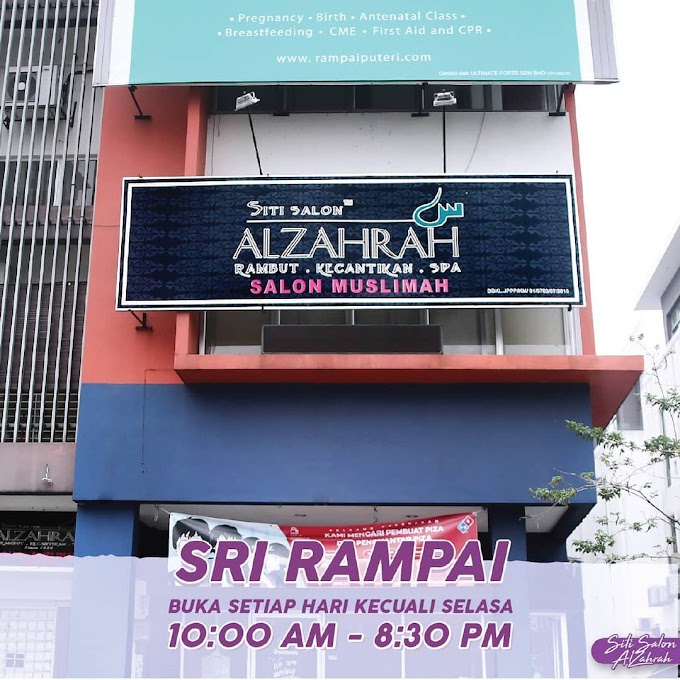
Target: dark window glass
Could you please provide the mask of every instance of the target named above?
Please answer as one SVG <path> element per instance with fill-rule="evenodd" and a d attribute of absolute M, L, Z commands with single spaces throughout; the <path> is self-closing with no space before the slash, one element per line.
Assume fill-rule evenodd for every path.
<path fill-rule="evenodd" d="M 406 325 L 417 325 L 421 323 L 421 314 L 419 309 L 357 309 L 354 313 L 355 324 L 360 325 L 391 325 L 395 324 Z"/>
<path fill-rule="evenodd" d="M 317 310 L 282 310 L 280 313 L 280 323 L 284 325 L 334 325 L 346 323 L 346 314 L 344 310 L 340 309 L 321 309 Z"/>
<path fill-rule="evenodd" d="M 229 353 L 234 354 L 245 354 L 260 353 L 261 347 L 262 326 L 271 323 L 271 312 L 255 310 L 235 310 L 224 313 L 210 313 L 207 317 L 206 340 L 206 352 L 213 354 Z"/>
<path fill-rule="evenodd" d="M 453 91 L 457 101 L 455 105 L 448 106 L 447 110 L 469 111 L 496 110 L 529 111 L 545 111 L 547 106 L 546 85 L 503 85 L 497 96 L 492 97 L 492 87 L 488 85 L 459 85 L 447 83 L 425 85 L 328 85 L 252 85 L 230 86 L 215 88 L 215 113 L 234 113 L 236 98 L 247 92 L 254 92 L 260 101 L 249 109 L 253 113 L 353 112 L 387 111 L 416 113 L 420 111 L 436 112 L 442 109 L 432 106 L 435 94 L 444 91 Z"/>
<path fill-rule="evenodd" d="M 361 111 L 415 111 L 419 109 L 422 92 L 421 87 L 410 85 L 391 85 L 381 86 L 363 85 L 355 87 L 355 94 L 356 110 Z"/>
<path fill-rule="evenodd" d="M 291 86 L 287 88 L 288 98 L 288 107 L 289 111 L 310 112 L 353 111 L 353 86 L 329 85 L 326 86 Z"/>
<path fill-rule="evenodd" d="M 510 111 L 538 111 L 545 110 L 546 104 L 545 88 L 541 86 L 527 85 L 504 85 L 502 88 L 503 110 Z"/>

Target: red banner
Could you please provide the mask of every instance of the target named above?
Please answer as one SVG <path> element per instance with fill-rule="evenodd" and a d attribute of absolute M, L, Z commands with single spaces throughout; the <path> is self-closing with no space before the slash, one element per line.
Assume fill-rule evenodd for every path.
<path fill-rule="evenodd" d="M 467 541 L 477 539 L 477 520 L 474 514 L 469 513 L 400 521 L 396 522 L 349 526 L 279 526 L 289 542 L 296 539 L 314 539 L 322 542 L 329 557 L 340 541 L 351 540 L 357 544 L 357 554 L 360 558 L 368 556 L 376 540 L 386 540 L 396 549 L 401 542 L 407 540 L 416 542 L 416 554 L 420 553 L 417 547 L 429 539 L 448 540 L 455 546 L 457 554 Z"/>

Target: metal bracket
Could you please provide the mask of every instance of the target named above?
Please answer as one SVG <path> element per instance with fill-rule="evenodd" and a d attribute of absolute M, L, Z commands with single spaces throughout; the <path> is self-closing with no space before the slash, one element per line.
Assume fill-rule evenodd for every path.
<path fill-rule="evenodd" d="M 136 331 L 145 331 L 149 332 L 153 330 L 152 326 L 148 325 L 147 320 L 147 313 L 143 311 L 141 319 L 138 314 L 131 310 L 128 310 L 139 323 L 136 327 Z"/>
<path fill-rule="evenodd" d="M 419 102 L 418 111 L 411 113 L 411 117 L 417 118 L 420 117 L 429 117 L 429 112 L 424 111 L 424 100 L 427 84 L 428 83 L 422 83 L 420 89 L 420 98 Z"/>
<path fill-rule="evenodd" d="M 59 101 L 59 113 L 62 118 L 68 120 L 69 127 L 72 128 L 75 120 L 75 115 L 77 108 L 77 102 L 73 100 L 72 110 L 70 114 L 67 109 L 68 99 L 68 95 L 70 87 L 70 83 L 72 75 L 70 73 L 65 76 L 64 80 L 61 86 Z"/>
<path fill-rule="evenodd" d="M 558 99 L 556 110 L 549 112 L 549 117 L 562 117 L 566 116 L 566 112 L 562 110 L 562 106 L 566 89 L 569 85 L 567 84 L 562 85 Z"/>
<path fill-rule="evenodd" d="M 137 120 L 151 120 L 151 115 L 144 114 L 138 101 L 135 94 L 137 86 L 133 85 L 129 85 L 128 89 L 135 105 L 139 113 L 133 117 Z"/>

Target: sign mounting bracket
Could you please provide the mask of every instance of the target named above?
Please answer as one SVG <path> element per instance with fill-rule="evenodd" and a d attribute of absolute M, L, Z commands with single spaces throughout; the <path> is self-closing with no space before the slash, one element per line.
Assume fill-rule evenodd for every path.
<path fill-rule="evenodd" d="M 550 117 L 562 117 L 566 116 L 566 111 L 562 111 L 562 105 L 564 100 L 564 96 L 567 88 L 570 84 L 565 84 L 561 86 L 556 108 L 556 111 L 550 111 L 549 114 Z"/>
<path fill-rule="evenodd" d="M 135 120 L 150 120 L 153 118 L 148 114 L 144 114 L 138 101 L 135 94 L 137 86 L 133 85 L 129 85 L 128 89 L 134 103 L 139 113 L 134 116 Z"/>
<path fill-rule="evenodd" d="M 141 325 L 137 325 L 135 329 L 138 331 L 144 331 L 149 332 L 153 330 L 153 327 L 147 323 L 147 313 L 143 311 L 141 318 L 137 313 L 132 310 L 128 310 L 132 315 L 139 323 Z"/>

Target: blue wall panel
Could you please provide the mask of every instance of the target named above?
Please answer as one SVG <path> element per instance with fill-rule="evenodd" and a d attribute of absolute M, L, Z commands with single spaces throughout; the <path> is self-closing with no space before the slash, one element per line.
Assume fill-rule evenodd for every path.
<path fill-rule="evenodd" d="M 92 505 L 81 505 L 78 510 L 76 531 L 77 537 L 75 552 L 77 557 L 104 555 L 129 556 L 134 554 L 138 510 L 138 506 L 134 504 L 103 503 Z"/>
<path fill-rule="evenodd" d="M 82 386 L 74 496 L 77 501 L 97 500 L 226 503 L 444 504 L 535 503 L 528 488 L 546 483 L 558 469 L 580 471 L 593 469 L 593 447 L 565 429 L 566 418 L 590 423 L 589 389 L 584 385 L 125 385 L 87 384 Z M 594 502 L 595 498 L 582 496 L 581 502 Z"/>

